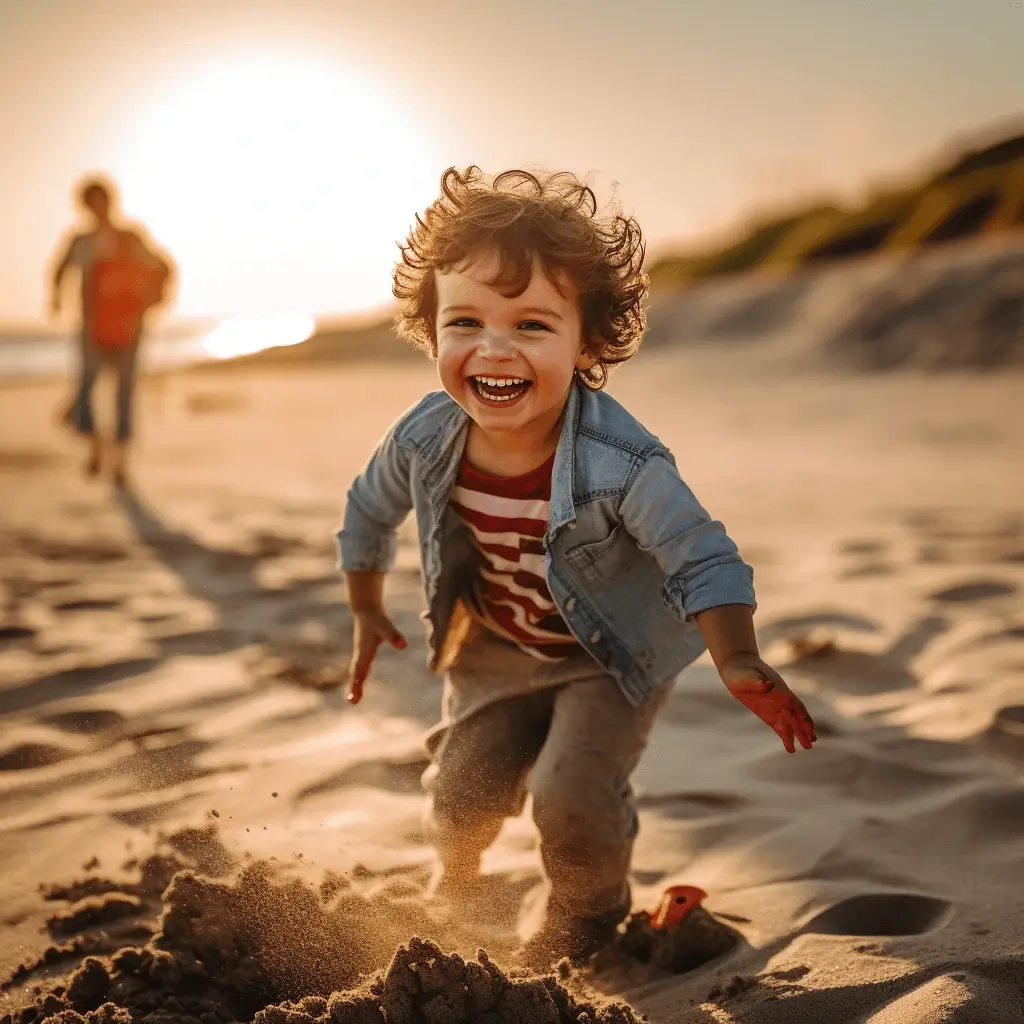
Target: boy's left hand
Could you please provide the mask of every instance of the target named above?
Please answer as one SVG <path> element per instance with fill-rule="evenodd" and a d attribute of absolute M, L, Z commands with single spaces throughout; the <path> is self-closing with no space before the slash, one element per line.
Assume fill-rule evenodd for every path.
<path fill-rule="evenodd" d="M 795 752 L 794 737 L 803 748 L 809 750 L 816 739 L 814 724 L 803 703 L 789 687 L 778 673 L 757 656 L 752 654 L 738 654 L 730 658 L 720 669 L 720 676 L 732 695 L 774 730 L 790 753 Z"/>

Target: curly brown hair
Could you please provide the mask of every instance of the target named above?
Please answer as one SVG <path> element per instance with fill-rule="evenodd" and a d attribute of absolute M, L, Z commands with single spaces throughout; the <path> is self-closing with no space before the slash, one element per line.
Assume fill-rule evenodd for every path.
<path fill-rule="evenodd" d="M 501 267 L 492 283 L 510 298 L 522 294 L 529 285 L 535 258 L 550 272 L 563 272 L 575 286 L 579 298 L 584 339 L 600 339 L 589 353 L 598 359 L 592 369 L 577 371 L 584 384 L 595 391 L 605 387 L 609 366 L 629 359 L 638 350 L 646 324 L 647 275 L 643 272 L 644 244 L 637 220 L 615 211 L 600 217 L 594 191 L 568 172 L 535 174 L 524 170 L 509 170 L 488 179 L 476 165 L 462 171 L 450 167 L 441 177 L 441 196 L 417 220 L 404 245 L 393 275 L 393 294 L 405 303 L 394 323 L 398 334 L 434 356 L 436 352 L 435 319 L 437 299 L 435 276 L 464 264 L 480 250 L 496 247 L 501 255 Z"/>

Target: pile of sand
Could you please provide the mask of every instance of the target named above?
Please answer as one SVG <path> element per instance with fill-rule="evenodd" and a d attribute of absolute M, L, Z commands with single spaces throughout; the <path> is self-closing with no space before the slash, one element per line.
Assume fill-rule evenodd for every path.
<path fill-rule="evenodd" d="M 22 984 L 48 966 L 76 956 L 80 964 L 69 976 L 36 986 L 33 1000 L 0 1018 L 0 1024 L 71 1024 L 144 1021 L 148 1024 L 225 1024 L 234 1020 L 269 1024 L 417 1024 L 421 1022 L 528 1022 L 536 1024 L 588 1021 L 628 1024 L 643 1019 L 625 1004 L 596 1004 L 584 996 L 564 969 L 560 978 L 505 973 L 481 950 L 474 960 L 443 951 L 435 942 L 417 937 L 438 931 L 419 903 L 359 895 L 344 878 L 328 873 L 317 888 L 265 861 L 252 862 L 224 880 L 198 875 L 180 856 L 156 854 L 141 863 L 137 882 L 119 884 L 96 877 L 47 891 L 47 898 L 67 904 L 47 922 L 56 941 L 38 960 L 23 965 L 5 985 Z M 117 948 L 119 935 L 143 933 L 159 899 L 157 928 L 145 943 Z M 206 852 L 215 838 L 210 830 L 193 830 L 192 837 L 174 836 L 177 846 L 190 837 Z"/>

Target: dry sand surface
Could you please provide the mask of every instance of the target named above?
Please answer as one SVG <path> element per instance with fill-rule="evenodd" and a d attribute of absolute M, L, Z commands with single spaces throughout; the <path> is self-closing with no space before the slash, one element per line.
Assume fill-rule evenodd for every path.
<path fill-rule="evenodd" d="M 1020 376 L 875 378 L 786 374 L 752 349 L 731 353 L 657 350 L 617 372 L 611 389 L 673 448 L 691 485 L 737 539 L 757 574 L 761 645 L 808 702 L 821 737 L 813 752 L 788 756 L 774 736 L 727 695 L 706 659 L 682 674 L 635 780 L 643 815 L 633 872 L 636 906 L 651 907 L 670 883 L 703 886 L 709 912 L 742 936 L 734 950 L 680 975 L 629 962 L 537 982 L 504 971 L 516 930 L 528 930 L 538 901 L 539 861 L 528 816 L 509 823 L 485 862 L 491 890 L 485 920 L 452 924 L 419 902 L 432 857 L 423 837 L 420 734 L 439 714 L 440 685 L 422 666 L 419 577 L 409 523 L 389 599 L 411 650 L 381 653 L 363 705 L 347 707 L 338 688 L 349 653 L 349 622 L 332 543 L 346 486 L 387 424 L 434 382 L 427 363 L 182 373 L 146 386 L 134 491 L 123 496 L 80 475 L 81 450 L 53 426 L 57 383 L 10 385 L 0 391 L 0 972 L 6 980 L 0 1015 L 34 1003 L 19 1019 L 175 1021 L 357 1022 L 422 1020 L 576 1020 L 597 992 L 660 1022 L 879 1024 L 1024 1021 L 1024 484 L 1024 380 Z M 589 1019 L 629 1021 L 631 1011 L 590 1006 Z"/>

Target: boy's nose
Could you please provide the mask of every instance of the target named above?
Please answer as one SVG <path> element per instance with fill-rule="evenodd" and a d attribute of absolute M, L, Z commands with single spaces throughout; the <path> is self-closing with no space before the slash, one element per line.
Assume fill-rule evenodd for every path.
<path fill-rule="evenodd" d="M 493 330 L 484 330 L 479 337 L 477 352 L 481 357 L 493 360 L 509 360 L 515 358 L 516 352 L 511 339 L 504 332 Z"/>

